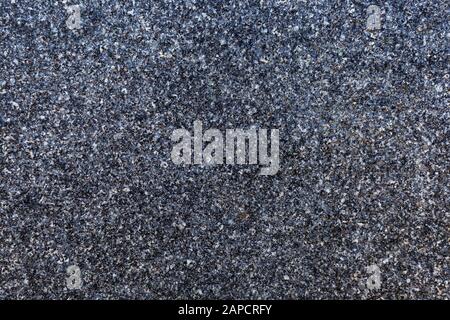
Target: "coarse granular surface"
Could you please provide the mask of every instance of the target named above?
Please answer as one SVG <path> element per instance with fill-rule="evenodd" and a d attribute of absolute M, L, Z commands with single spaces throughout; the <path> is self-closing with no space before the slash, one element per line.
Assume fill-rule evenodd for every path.
<path fill-rule="evenodd" d="M 2 0 L 0 4 L 0 299 L 120 299 L 449 299 L 449 171 L 450 133 L 448 47 L 450 35 L 448 1 L 281 1 L 143 1 L 96 0 L 84 1 Z M 194 120 L 202 121 L 205 128 L 275 128 L 280 130 L 280 167 L 277 175 L 258 175 L 261 165 L 175 165 L 171 159 L 171 132 L 182 127 L 192 131 Z M 377 5 L 380 12 L 368 11 L 369 5 Z M 68 280 L 78 272 L 79 283 Z M 371 15 L 380 16 L 379 28 Z M 79 4 L 80 20 L 75 15 Z"/>

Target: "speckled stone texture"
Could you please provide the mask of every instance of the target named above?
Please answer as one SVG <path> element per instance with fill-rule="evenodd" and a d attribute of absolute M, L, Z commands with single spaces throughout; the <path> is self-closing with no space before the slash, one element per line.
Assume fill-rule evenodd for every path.
<path fill-rule="evenodd" d="M 180 298 L 321 299 L 449 299 L 449 143 L 450 133 L 448 47 L 449 42 L 448 1 L 190 1 L 72 0 L 66 4 L 81 4 L 81 30 L 67 28 L 68 15 L 61 1 L 23 0 L 0 2 L 0 299 L 176 299 Z M 184 127 L 191 130 L 195 119 L 201 120 L 205 128 L 280 128 L 280 170 L 275 176 L 259 176 L 259 165 L 177 166 L 170 159 L 172 130 Z M 372 3 L 381 7 L 381 30 L 366 31 L 367 9 Z M 76 264 L 81 269 L 82 289 L 73 291 L 66 286 L 66 268 Z M 366 266 L 377 264 L 381 273 L 381 289 L 368 291 Z"/>

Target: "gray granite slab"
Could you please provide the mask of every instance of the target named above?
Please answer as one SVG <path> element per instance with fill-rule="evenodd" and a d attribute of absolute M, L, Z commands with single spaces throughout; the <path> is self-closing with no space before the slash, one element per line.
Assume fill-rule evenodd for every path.
<path fill-rule="evenodd" d="M 449 299 L 449 73 L 448 62 L 449 42 L 448 1 L 136 1 L 103 0 L 81 1 L 1 0 L 0 5 L 0 299 L 176 299 L 180 298 L 289 299 Z M 259 165 L 180 166 L 171 162 L 171 133 L 178 128 L 192 129 L 194 120 L 201 120 L 205 128 L 278 128 L 280 132 L 280 171 L 274 176 L 258 176 Z M 369 4 L 380 8 L 380 20 L 369 20 Z M 80 24 L 72 19 L 76 13 L 66 5 L 80 5 Z M 79 271 L 80 281 L 70 282 Z"/>

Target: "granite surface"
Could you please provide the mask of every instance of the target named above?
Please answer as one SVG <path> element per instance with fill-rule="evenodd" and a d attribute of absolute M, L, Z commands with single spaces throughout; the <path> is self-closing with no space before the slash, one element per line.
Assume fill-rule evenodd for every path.
<path fill-rule="evenodd" d="M 449 212 L 450 132 L 448 47 L 450 35 L 448 1 L 264 1 L 141 1 L 97 0 L 83 1 L 1 0 L 0 5 L 0 299 L 221 299 L 449 299 Z M 274 176 L 258 176 L 259 165 L 176 166 L 170 159 L 172 130 L 183 127 L 192 130 L 193 121 L 200 119 L 207 128 L 278 128 L 280 132 L 280 171 Z M 380 7 L 381 29 L 367 30 L 369 4 Z M 80 5 L 81 28 L 69 28 L 67 5 Z M 79 267 L 82 285 L 75 289 L 67 284 L 69 266 Z M 372 264 L 379 269 L 381 284 L 375 290 L 367 285 Z"/>

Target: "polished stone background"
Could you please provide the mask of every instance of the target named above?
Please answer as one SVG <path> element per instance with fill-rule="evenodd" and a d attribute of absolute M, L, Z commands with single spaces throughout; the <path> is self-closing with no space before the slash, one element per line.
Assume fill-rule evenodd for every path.
<path fill-rule="evenodd" d="M 323 299 L 328 298 L 383 299 L 449 299 L 449 137 L 450 133 L 448 47 L 450 33 L 447 1 L 167 1 L 71 0 L 68 4 L 81 4 L 81 28 L 72 30 L 65 25 L 69 16 L 61 1 L 1 0 L 0 5 L 0 298 L 38 299 L 205 298 Z M 170 160 L 172 130 L 184 127 L 191 130 L 195 119 L 201 120 L 206 128 L 280 128 L 281 169 L 276 176 L 258 176 L 259 166 L 175 166 Z M 381 30 L 366 31 L 368 5 L 381 7 Z M 364 285 L 370 275 L 365 268 L 375 264 L 381 271 L 381 289 L 371 291 Z M 82 284 L 79 290 L 66 287 L 67 268 L 72 265 L 80 267 Z"/>

